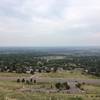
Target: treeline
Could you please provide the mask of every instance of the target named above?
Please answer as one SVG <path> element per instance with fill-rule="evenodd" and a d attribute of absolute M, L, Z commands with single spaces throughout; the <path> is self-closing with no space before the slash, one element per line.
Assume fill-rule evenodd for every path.
<path fill-rule="evenodd" d="M 0 71 L 6 71 L 13 72 L 11 71 L 22 72 L 26 72 L 26 71 L 31 69 L 31 71 L 35 71 L 35 69 L 39 69 L 39 71 L 43 70 L 43 69 L 49 72 L 52 69 L 50 68 L 54 68 L 54 70 L 57 70 L 57 68 L 63 68 L 65 70 L 71 70 L 77 68 L 83 68 L 84 70 L 88 70 L 88 73 L 94 73 L 94 74 L 99 76 L 100 74 L 100 56 L 76 56 L 72 55 L 70 56 L 66 56 L 66 58 L 62 59 L 52 59 L 48 60 L 48 58 L 46 59 L 45 60 L 43 55 L 34 56 L 34 54 L 27 53 L 25 54 L 0 54 Z M 49 55 L 44 55 L 47 56 Z"/>

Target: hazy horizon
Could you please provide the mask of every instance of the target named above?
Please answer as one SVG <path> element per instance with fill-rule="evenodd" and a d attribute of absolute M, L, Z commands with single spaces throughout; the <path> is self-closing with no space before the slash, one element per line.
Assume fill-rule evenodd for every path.
<path fill-rule="evenodd" d="M 98 0 L 4 0 L 0 0 L 0 47 L 88 47 L 86 46 L 93 47 L 99 47 L 100 45 L 100 1 Z"/>
<path fill-rule="evenodd" d="M 80 46 L 75 45 L 77 46 L 70 45 L 72 46 L 0 46 L 0 48 L 75 48 L 73 47 L 78 48 L 82 48 L 80 47 L 84 48 L 88 48 L 86 47 L 91 48 L 100 48 L 99 44 L 98 46 L 94 45 L 96 46 L 92 45 L 94 46 L 86 45 L 82 46 L 84 45 Z"/>

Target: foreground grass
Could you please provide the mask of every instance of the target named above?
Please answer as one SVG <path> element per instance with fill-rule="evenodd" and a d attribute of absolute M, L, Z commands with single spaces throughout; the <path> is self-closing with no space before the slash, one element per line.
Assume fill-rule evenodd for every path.
<path fill-rule="evenodd" d="M 100 94 L 100 86 L 96 85 L 92 85 L 84 84 L 86 85 L 82 85 L 81 88 L 83 89 L 88 93 L 96 94 Z"/>
<path fill-rule="evenodd" d="M 0 100 L 100 100 L 100 86 L 89 86 L 89 87 L 86 85 L 84 85 L 84 89 L 87 89 L 87 87 L 89 92 L 91 91 L 91 89 L 97 92 L 94 93 L 94 92 L 89 93 L 85 94 L 75 94 L 59 93 L 37 93 L 25 92 L 21 92 L 18 90 L 23 88 L 24 85 L 24 88 L 32 88 L 28 85 L 22 84 L 23 83 L 18 83 L 14 81 L 8 81 L 4 80 L 6 81 L 0 81 Z M 41 84 L 40 83 L 36 85 L 43 85 Z M 47 83 L 44 84 L 48 85 Z M 35 86 L 34 84 L 33 87 Z M 94 90 L 95 89 L 97 90 Z"/>
<path fill-rule="evenodd" d="M 25 93 L 11 92 L 7 93 L 9 92 L 4 93 L 6 92 L 0 92 L 0 100 L 100 100 L 99 96 L 95 95 L 96 94 L 82 95 L 73 95 L 58 93 L 54 94 L 42 93 L 33 93 L 35 94 L 31 93 Z"/>
<path fill-rule="evenodd" d="M 25 88 L 42 88 L 46 87 L 46 88 L 50 87 L 52 83 L 38 83 L 34 85 L 28 85 L 20 83 L 15 82 L 17 81 L 7 80 L 4 80 L 0 81 L 0 100 L 100 100 L 100 86 L 90 85 L 88 85 L 86 84 L 81 87 L 85 90 L 87 90 L 87 94 L 75 94 L 59 93 L 39 93 L 23 92 L 19 91 L 20 89 Z M 81 78 L 86 79 L 95 78 L 93 79 L 97 78 L 95 76 L 82 74 L 81 72 L 59 72 L 55 73 L 40 73 L 35 75 L 39 76 L 38 75 L 41 77 L 45 77 L 60 78 L 58 77 L 63 78 Z M 30 76 L 29 74 L 25 74 L 9 73 L 0 73 L 0 77 L 28 77 Z"/>

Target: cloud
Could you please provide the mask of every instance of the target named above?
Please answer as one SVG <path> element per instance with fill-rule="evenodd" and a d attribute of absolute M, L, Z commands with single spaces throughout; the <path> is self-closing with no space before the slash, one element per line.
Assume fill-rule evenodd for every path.
<path fill-rule="evenodd" d="M 30 46 L 39 45 L 46 46 L 51 45 L 49 46 L 56 45 L 60 46 L 62 45 L 66 45 L 64 46 L 71 45 L 90 45 L 98 43 L 99 44 L 100 42 L 98 34 L 100 34 L 100 27 L 99 29 L 100 23 L 100 1 L 98 0 L 72 0 L 15 0 L 4 0 L 0 2 L 0 45 L 27 45 L 25 46 L 32 45 Z"/>

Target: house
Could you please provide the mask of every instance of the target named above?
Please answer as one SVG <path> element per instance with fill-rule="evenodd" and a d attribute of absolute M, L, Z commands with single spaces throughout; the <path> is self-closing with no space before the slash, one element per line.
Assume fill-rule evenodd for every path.
<path fill-rule="evenodd" d="M 61 67 L 58 67 L 57 70 L 59 72 L 61 72 L 65 70 Z"/>
<path fill-rule="evenodd" d="M 84 68 L 80 68 L 78 67 L 73 70 L 75 71 L 84 71 Z"/>

